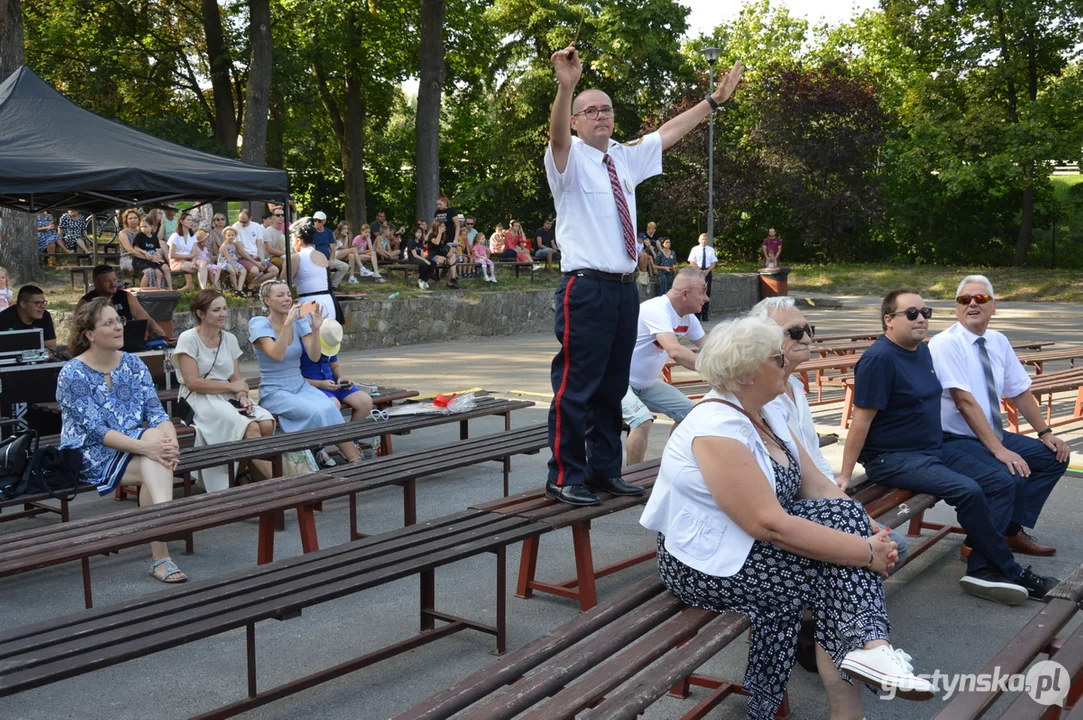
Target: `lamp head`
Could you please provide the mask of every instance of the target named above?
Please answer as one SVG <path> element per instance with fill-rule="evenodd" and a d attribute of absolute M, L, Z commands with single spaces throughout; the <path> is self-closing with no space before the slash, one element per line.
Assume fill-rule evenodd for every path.
<path fill-rule="evenodd" d="M 710 65 L 714 65 L 718 58 L 720 51 L 720 49 L 714 46 L 710 46 L 701 50 Z"/>

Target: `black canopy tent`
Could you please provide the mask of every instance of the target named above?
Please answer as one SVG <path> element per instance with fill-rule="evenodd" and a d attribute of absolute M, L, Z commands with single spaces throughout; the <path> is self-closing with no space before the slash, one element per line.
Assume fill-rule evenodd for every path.
<path fill-rule="evenodd" d="M 0 205 L 31 213 L 43 208 L 75 208 L 92 213 L 127 206 L 164 206 L 182 199 L 207 201 L 238 200 L 280 201 L 288 211 L 288 176 L 284 170 L 250 165 L 169 142 L 97 115 L 71 102 L 23 65 L 0 85 Z M 289 263 L 289 242 L 285 246 Z"/>

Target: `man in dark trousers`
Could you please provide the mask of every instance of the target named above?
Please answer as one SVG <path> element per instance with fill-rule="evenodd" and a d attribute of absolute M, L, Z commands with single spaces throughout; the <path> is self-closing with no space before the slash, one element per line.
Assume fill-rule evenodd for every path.
<path fill-rule="evenodd" d="M 591 505 L 600 502 L 595 490 L 626 495 L 641 494 L 644 489 L 621 480 L 621 401 L 628 387 L 630 361 L 637 334 L 638 309 L 635 187 L 646 178 L 662 173 L 661 152 L 674 144 L 730 97 L 741 78 L 743 66 L 740 62 L 722 76 L 714 92 L 697 105 L 665 123 L 659 130 L 625 144 L 612 140 L 614 113 L 611 99 L 601 90 L 589 89 L 573 96 L 583 68 L 574 43 L 551 56 L 559 88 L 551 111 L 550 143 L 545 156 L 546 173 L 556 208 L 563 278 L 555 296 L 555 333 L 562 347 L 551 364 L 554 398 L 549 417 L 549 439 L 553 455 L 549 465 L 546 495 L 570 504 Z"/>
<path fill-rule="evenodd" d="M 710 242 L 707 233 L 700 233 L 696 246 L 692 248 L 687 262 L 699 270 L 704 279 L 706 291 L 706 300 L 697 315 L 698 319 L 702 322 L 709 321 L 710 304 L 712 280 L 712 272 L 718 261 L 716 253 Z"/>

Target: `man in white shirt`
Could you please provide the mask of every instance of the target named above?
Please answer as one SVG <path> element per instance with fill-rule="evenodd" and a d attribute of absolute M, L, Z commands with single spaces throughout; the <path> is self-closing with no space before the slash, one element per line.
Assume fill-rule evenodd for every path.
<path fill-rule="evenodd" d="M 574 44 L 552 54 L 558 89 L 550 117 L 550 141 L 544 161 L 557 215 L 556 236 L 560 239 L 562 280 L 556 295 L 555 333 L 562 347 L 552 362 L 553 401 L 549 417 L 550 459 L 546 495 L 570 504 L 591 505 L 601 501 L 593 489 L 624 495 L 640 495 L 644 489 L 621 480 L 621 401 L 627 390 L 630 359 L 635 342 L 638 311 L 636 272 L 635 186 L 662 171 L 661 155 L 730 97 L 740 80 L 743 66 L 738 61 L 731 72 L 724 74 L 714 92 L 698 104 L 665 123 L 657 131 L 622 145 L 612 139 L 614 112 L 611 99 L 601 90 L 588 89 L 573 98 L 583 67 Z"/>
<path fill-rule="evenodd" d="M 285 212 L 281 209 L 276 209 L 265 213 L 262 219 L 263 223 L 262 230 L 262 242 L 264 247 L 265 255 L 280 272 L 284 272 L 285 250 L 286 250 L 284 233 L 275 226 L 282 221 Z"/>
<path fill-rule="evenodd" d="M 941 399 L 941 418 L 945 446 L 962 452 L 983 466 L 997 469 L 1006 480 L 1014 480 L 1018 489 L 1011 520 L 1004 532 L 1009 547 L 1016 553 L 1044 556 L 1056 554 L 1056 547 L 1038 544 L 1023 528 L 1033 528 L 1048 497 L 1069 464 L 1070 449 L 1064 441 L 1054 435 L 1030 389 L 1031 380 L 1005 335 L 987 328 L 997 308 L 992 285 L 984 275 L 969 275 L 961 281 L 956 294 L 956 324 L 929 341 L 936 374 L 944 389 Z M 1037 438 L 1009 432 L 1004 428 L 1000 404 L 1001 398 L 1009 399 L 1037 432 Z M 968 557 L 971 547 L 964 542 L 961 555 Z"/>
<path fill-rule="evenodd" d="M 249 209 L 243 208 L 239 212 L 237 222 L 232 226 L 238 234 L 238 241 L 252 260 L 243 257 L 239 259 L 240 264 L 246 268 L 250 279 L 249 287 L 256 287 L 263 282 L 272 279 L 278 275 L 278 268 L 270 263 L 263 242 L 264 233 L 262 225 L 251 222 Z"/>
<path fill-rule="evenodd" d="M 712 272 L 718 261 L 717 255 L 706 233 L 701 233 L 698 239 L 698 244 L 690 252 L 688 262 L 698 270 L 703 277 L 706 285 L 706 298 L 702 307 L 698 312 L 698 318 L 703 322 L 709 321 L 710 302 L 712 279 Z"/>
<path fill-rule="evenodd" d="M 695 370 L 698 349 L 705 341 L 705 333 L 694 313 L 702 306 L 705 295 L 702 275 L 694 268 L 683 268 L 675 277 L 672 288 L 664 295 L 646 301 L 640 305 L 638 332 L 630 366 L 629 389 L 650 411 L 665 414 L 679 424 L 695 404 L 680 389 L 660 379 L 660 374 L 670 358 L 683 367 Z M 682 344 L 681 340 L 687 340 L 696 346 L 696 351 Z"/>

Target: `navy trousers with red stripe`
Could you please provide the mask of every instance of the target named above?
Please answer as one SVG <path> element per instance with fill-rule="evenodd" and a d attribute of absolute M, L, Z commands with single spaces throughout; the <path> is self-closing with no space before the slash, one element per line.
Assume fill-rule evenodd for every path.
<path fill-rule="evenodd" d="M 549 440 L 553 456 L 548 465 L 548 479 L 561 486 L 584 483 L 587 475 L 600 478 L 619 477 L 622 463 L 621 432 L 622 423 L 621 402 L 628 388 L 630 362 L 637 332 L 639 301 L 636 284 L 573 275 L 564 277 L 556 293 L 555 314 L 555 334 L 562 347 L 553 360 L 551 373 L 554 397 L 549 416 Z"/>

